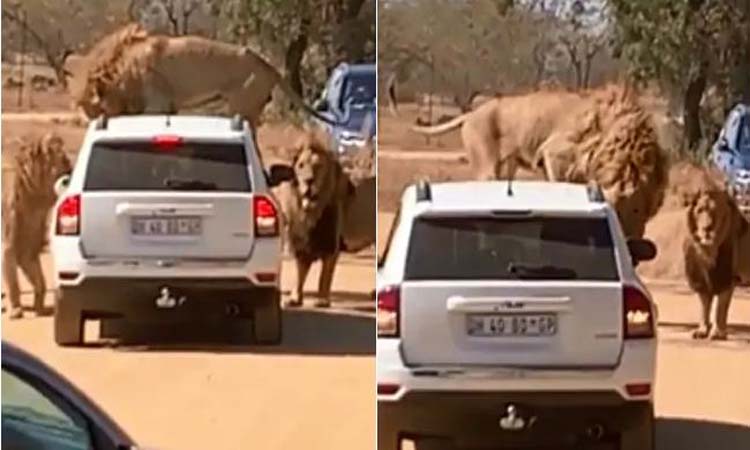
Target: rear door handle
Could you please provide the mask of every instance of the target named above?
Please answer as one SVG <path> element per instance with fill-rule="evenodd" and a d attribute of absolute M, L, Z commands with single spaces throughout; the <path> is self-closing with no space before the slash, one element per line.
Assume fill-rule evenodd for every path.
<path fill-rule="evenodd" d="M 450 296 L 446 302 L 446 310 L 450 312 L 465 313 L 520 312 L 562 312 L 571 310 L 571 297 L 518 297 L 510 296 L 505 298 L 501 297 L 475 297 L 467 298 L 460 296 Z"/>

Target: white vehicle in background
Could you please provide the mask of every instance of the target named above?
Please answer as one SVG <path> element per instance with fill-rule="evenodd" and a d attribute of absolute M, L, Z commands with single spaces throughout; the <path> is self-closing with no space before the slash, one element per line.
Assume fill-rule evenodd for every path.
<path fill-rule="evenodd" d="M 654 446 L 653 391 L 657 351 L 656 307 L 633 265 L 655 257 L 656 248 L 649 240 L 625 240 L 615 211 L 604 201 L 599 189 L 576 184 L 514 181 L 511 191 L 506 181 L 491 182 L 423 183 L 406 188 L 378 270 L 378 334 L 377 345 L 378 449 L 398 449 L 402 438 L 414 441 L 417 449 L 452 448 L 470 449 L 539 446 L 546 448 L 619 448 L 623 450 L 652 450 Z"/>
<path fill-rule="evenodd" d="M 265 172 L 250 128 L 238 118 L 158 115 L 102 118 L 90 123 L 72 174 L 57 181 L 59 199 L 53 211 L 50 245 L 54 263 L 54 276 L 58 291 L 54 324 L 55 341 L 60 345 L 75 345 L 83 342 L 83 327 L 85 319 L 122 319 L 135 322 L 161 322 L 246 320 L 259 344 L 279 344 L 282 333 L 280 294 L 281 247 L 279 211 L 268 187 L 290 175 L 286 170 Z"/>

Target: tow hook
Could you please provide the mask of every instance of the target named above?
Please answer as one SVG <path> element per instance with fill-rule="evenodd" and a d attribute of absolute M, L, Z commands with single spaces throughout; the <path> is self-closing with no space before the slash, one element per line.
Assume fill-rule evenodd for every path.
<path fill-rule="evenodd" d="M 507 405 L 505 415 L 499 419 L 499 425 L 501 429 L 511 431 L 519 431 L 530 428 L 534 425 L 536 419 L 535 415 L 525 420 L 518 412 L 517 407 L 513 404 Z"/>

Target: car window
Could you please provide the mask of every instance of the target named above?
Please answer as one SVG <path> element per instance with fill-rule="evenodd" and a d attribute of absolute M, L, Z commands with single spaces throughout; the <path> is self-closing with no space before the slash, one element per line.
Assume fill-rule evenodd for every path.
<path fill-rule="evenodd" d="M 750 153 L 750 115 L 745 115 L 742 120 L 739 127 L 738 132 L 738 148 L 741 152 L 746 153 Z"/>
<path fill-rule="evenodd" d="M 46 394 L 27 382 L 26 380 L 3 368 L 2 373 L 2 450 L 88 450 L 93 448 L 84 418 L 70 411 L 65 411 L 56 405 Z"/>
<path fill-rule="evenodd" d="M 251 188 L 244 145 L 237 143 L 185 143 L 178 146 L 161 148 L 150 143 L 151 142 L 103 142 L 95 143 L 92 149 L 85 179 L 84 189 L 90 191 L 118 191 L 122 190 L 135 191 L 162 191 L 166 190 L 250 192 Z"/>
<path fill-rule="evenodd" d="M 515 279 L 554 280 L 558 279 L 615 280 L 619 279 L 612 240 L 606 218 L 562 218 L 542 217 L 518 219 L 477 218 L 421 218 L 415 221 L 409 245 L 405 278 L 409 280 L 476 279 L 504 280 Z"/>
<path fill-rule="evenodd" d="M 376 83 L 376 78 L 375 73 L 363 72 L 365 73 L 355 72 L 346 77 L 343 87 L 343 94 L 340 99 L 341 103 L 340 108 L 344 109 L 347 102 L 349 102 L 353 105 L 367 105 L 375 103 Z"/>

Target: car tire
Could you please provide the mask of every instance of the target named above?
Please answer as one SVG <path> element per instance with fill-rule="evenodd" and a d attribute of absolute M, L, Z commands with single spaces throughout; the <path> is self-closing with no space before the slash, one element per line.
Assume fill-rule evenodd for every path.
<path fill-rule="evenodd" d="M 253 332 L 256 343 L 263 345 L 277 345 L 281 343 L 282 339 L 282 312 L 280 300 L 280 294 L 277 290 L 274 295 L 254 307 L 253 316 Z"/>
<path fill-rule="evenodd" d="M 55 308 L 54 321 L 54 338 L 57 345 L 62 346 L 74 346 L 83 344 L 83 324 L 82 312 L 78 304 L 61 294 L 57 299 Z"/>
<path fill-rule="evenodd" d="M 650 405 L 639 410 L 638 417 L 634 421 L 631 427 L 625 430 L 621 434 L 621 439 L 620 450 L 655 450 L 655 421 L 654 417 L 653 406 Z"/>

